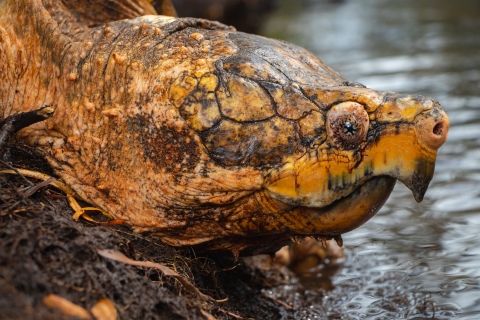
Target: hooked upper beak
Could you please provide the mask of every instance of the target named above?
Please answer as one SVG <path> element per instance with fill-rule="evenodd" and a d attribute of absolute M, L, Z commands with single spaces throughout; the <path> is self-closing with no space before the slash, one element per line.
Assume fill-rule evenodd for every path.
<path fill-rule="evenodd" d="M 449 119 L 445 112 L 439 108 L 438 103 L 434 108 L 417 116 L 415 120 L 414 128 L 420 147 L 432 150 L 435 156 L 436 156 L 436 152 L 445 142 L 448 136 L 449 124 Z M 415 166 L 413 174 L 407 177 L 398 177 L 398 179 L 408 187 L 412 192 L 417 202 L 421 202 L 433 176 L 436 158 L 437 157 L 426 156 L 415 159 Z"/>
<path fill-rule="evenodd" d="M 417 202 L 421 202 L 422 201 L 427 190 L 434 173 L 435 162 L 424 159 L 418 159 L 415 168 L 414 174 L 406 178 L 400 177 L 399 176 L 399 180 L 408 188 L 412 191 L 414 197 Z"/>

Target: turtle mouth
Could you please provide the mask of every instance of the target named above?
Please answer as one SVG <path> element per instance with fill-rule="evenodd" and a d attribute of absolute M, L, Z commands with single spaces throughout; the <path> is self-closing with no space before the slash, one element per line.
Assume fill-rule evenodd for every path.
<path fill-rule="evenodd" d="M 389 176 L 381 176 L 371 177 L 352 192 L 345 196 L 320 209 L 312 218 L 319 221 L 325 226 L 329 225 L 328 229 L 330 234 L 341 234 L 352 230 L 362 225 L 377 213 L 385 203 L 389 197 L 396 183 L 397 179 Z"/>
<path fill-rule="evenodd" d="M 362 225 L 377 213 L 389 197 L 395 185 L 397 179 L 386 175 L 381 175 L 370 178 L 346 195 L 325 206 L 320 207 L 308 206 L 295 206 L 288 214 L 280 212 L 277 216 L 290 230 L 297 234 L 319 236 L 336 236 L 350 231 Z"/>

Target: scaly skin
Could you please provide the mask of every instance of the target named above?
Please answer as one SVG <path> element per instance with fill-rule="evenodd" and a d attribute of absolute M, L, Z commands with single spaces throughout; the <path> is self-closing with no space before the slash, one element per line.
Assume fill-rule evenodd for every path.
<path fill-rule="evenodd" d="M 436 151 L 446 139 L 449 121 L 437 102 L 422 97 L 375 91 L 347 81 L 307 51 L 291 44 L 241 33 L 221 24 L 198 19 L 157 16 L 148 1 L 118 0 L 118 10 L 102 10 L 102 0 L 91 11 L 80 9 L 79 1 L 66 5 L 54 0 L 1 0 L 0 5 L 0 115 L 4 118 L 12 114 L 51 106 L 56 110 L 52 118 L 19 131 L 18 138 L 35 147 L 50 163 L 58 175 L 84 199 L 125 220 L 138 231 L 156 231 L 168 243 L 174 245 L 199 245 L 209 250 L 231 250 L 237 253 L 271 252 L 298 236 L 335 236 L 357 227 L 374 215 L 387 199 L 397 178 L 413 190 L 420 201 L 433 174 Z M 350 142 L 338 137 L 346 114 L 354 114 L 363 133 Z"/>

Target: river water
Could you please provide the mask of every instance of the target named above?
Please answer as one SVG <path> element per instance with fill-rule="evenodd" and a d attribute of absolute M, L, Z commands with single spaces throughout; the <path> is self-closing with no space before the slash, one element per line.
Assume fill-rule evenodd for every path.
<path fill-rule="evenodd" d="M 343 236 L 347 257 L 343 269 L 331 279 L 334 288 L 326 292 L 316 286 L 315 279 L 310 279 L 304 290 L 296 293 L 297 299 L 311 302 L 311 311 L 304 313 L 304 318 L 359 319 L 480 319 L 480 18 L 480 0 L 405 0 L 289 1 L 284 0 L 268 18 L 261 33 L 266 36 L 284 39 L 307 48 L 348 79 L 360 82 L 371 88 L 424 95 L 434 98 L 441 103 L 451 120 L 451 129 L 447 143 L 439 150 L 435 175 L 423 202 L 416 203 L 410 191 L 398 182 L 394 192 L 382 210 L 362 227 Z M 277 290 L 289 291 L 287 286 Z M 296 301 L 287 301 L 295 306 Z"/>

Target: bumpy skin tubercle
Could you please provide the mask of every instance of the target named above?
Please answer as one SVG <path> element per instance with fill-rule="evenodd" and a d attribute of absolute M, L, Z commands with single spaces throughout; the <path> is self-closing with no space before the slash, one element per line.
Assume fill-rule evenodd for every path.
<path fill-rule="evenodd" d="M 55 109 L 53 117 L 20 131 L 18 137 L 41 152 L 54 168 L 56 173 L 84 199 L 125 220 L 137 230 L 158 232 L 165 242 L 174 245 L 198 245 L 210 250 L 228 250 L 245 253 L 271 252 L 298 236 L 335 236 L 357 227 L 374 215 L 389 196 L 396 179 L 403 181 L 420 201 L 432 177 L 437 150 L 445 140 L 448 130 L 448 119 L 437 102 L 423 97 L 376 91 L 347 81 L 306 50 L 288 43 L 242 33 L 222 24 L 198 19 L 157 16 L 147 0 L 98 1 L 98 14 L 52 0 L 2 0 L 0 6 L 0 115 L 4 118 L 15 113 L 38 109 L 47 105 Z M 118 10 L 101 10 L 103 4 L 118 5 Z"/>

